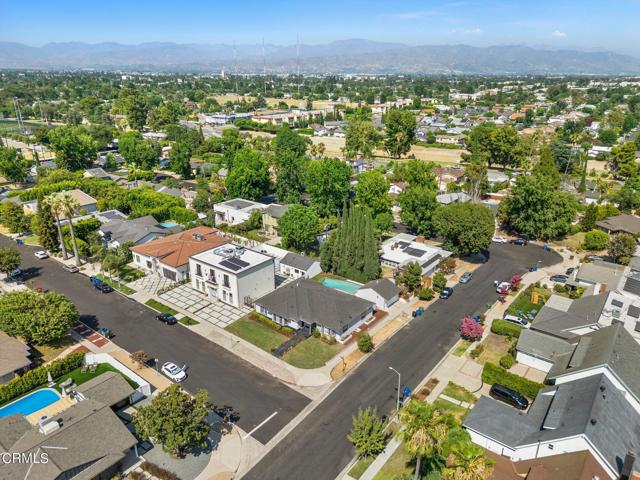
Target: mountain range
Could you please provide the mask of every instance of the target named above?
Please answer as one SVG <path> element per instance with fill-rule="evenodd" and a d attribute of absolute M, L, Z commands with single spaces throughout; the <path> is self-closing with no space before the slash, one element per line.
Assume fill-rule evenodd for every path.
<path fill-rule="evenodd" d="M 34 47 L 12 42 L 0 42 L 0 69 L 33 69 L 64 70 L 87 69 L 135 71 L 214 72 L 262 73 L 264 69 L 269 74 L 303 73 L 312 74 L 474 74 L 482 75 L 503 74 L 549 74 L 640 75 L 640 59 L 608 51 L 593 51 L 509 45 L 484 47 L 464 45 L 430 45 L 416 46 L 359 39 L 351 39 L 316 45 L 271 45 L 249 44 L 235 46 L 224 44 L 185 44 L 158 42 L 130 45 L 115 43 L 90 44 L 78 42 L 50 43 L 40 47 Z"/>

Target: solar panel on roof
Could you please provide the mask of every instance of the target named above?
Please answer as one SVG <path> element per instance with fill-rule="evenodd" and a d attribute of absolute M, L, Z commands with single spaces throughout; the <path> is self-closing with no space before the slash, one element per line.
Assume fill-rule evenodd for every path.
<path fill-rule="evenodd" d="M 612 305 L 617 307 L 621 307 L 623 306 L 623 302 L 615 299 L 611 301 Z"/>
<path fill-rule="evenodd" d="M 249 263 L 236 257 L 233 257 L 227 260 L 237 265 L 241 268 L 243 268 L 249 266 Z"/>
<path fill-rule="evenodd" d="M 640 318 L 640 308 L 636 306 L 632 305 L 630 305 L 627 312 L 629 316 L 633 317 L 634 318 Z"/>
<path fill-rule="evenodd" d="M 237 271 L 241 269 L 242 268 L 241 266 L 231 262 L 230 260 L 224 260 L 220 262 L 220 265 L 233 271 Z"/>
<path fill-rule="evenodd" d="M 397 243 L 399 247 L 404 249 L 405 248 L 409 246 L 410 244 L 409 242 L 401 241 L 397 242 Z"/>
<path fill-rule="evenodd" d="M 404 252 L 410 255 L 418 258 L 423 256 L 426 252 L 425 250 L 415 248 L 411 247 L 404 248 Z"/>

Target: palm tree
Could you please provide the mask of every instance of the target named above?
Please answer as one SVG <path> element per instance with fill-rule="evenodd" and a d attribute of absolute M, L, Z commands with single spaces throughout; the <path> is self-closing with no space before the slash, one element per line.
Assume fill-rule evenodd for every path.
<path fill-rule="evenodd" d="M 42 201 L 49 205 L 54 216 L 58 233 L 60 243 L 63 254 L 64 260 L 68 259 L 68 253 L 66 249 L 64 238 L 62 233 L 60 221 L 61 215 L 63 211 L 61 204 L 56 201 L 55 193 L 44 198 Z"/>
<path fill-rule="evenodd" d="M 449 480 L 486 480 L 491 476 L 493 469 L 493 461 L 485 457 L 484 450 L 480 447 L 472 443 L 469 433 L 465 429 L 458 427 L 451 429 L 448 436 L 447 445 L 444 452 L 447 458 L 445 467 L 442 471 L 444 478 Z"/>
<path fill-rule="evenodd" d="M 454 422 L 451 416 L 424 402 L 412 401 L 399 414 L 404 427 L 397 435 L 405 442 L 406 451 L 416 458 L 416 466 L 414 476 L 415 480 L 419 479 L 422 461 L 423 457 L 431 457 L 440 455 L 447 440 L 448 431 Z"/>
<path fill-rule="evenodd" d="M 54 202 L 59 204 L 62 210 L 69 221 L 69 228 L 71 237 L 71 241 L 74 252 L 76 266 L 80 266 L 81 264 L 72 219 L 80 207 L 78 201 L 66 192 L 60 192 L 54 195 Z"/>

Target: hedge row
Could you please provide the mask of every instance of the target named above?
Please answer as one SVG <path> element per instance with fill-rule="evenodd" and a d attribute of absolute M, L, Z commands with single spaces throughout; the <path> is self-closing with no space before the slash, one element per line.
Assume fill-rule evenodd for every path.
<path fill-rule="evenodd" d="M 500 319 L 496 319 L 492 321 L 491 332 L 495 334 L 500 335 L 517 338 L 519 337 L 523 327 L 517 325 L 507 321 Z"/>
<path fill-rule="evenodd" d="M 484 366 L 482 373 L 482 381 L 488 384 L 493 384 L 497 383 L 517 391 L 521 394 L 531 399 L 535 398 L 539 390 L 544 387 L 544 385 L 527 379 L 518 375 L 511 373 L 499 366 L 489 362 L 487 362 Z"/>
<path fill-rule="evenodd" d="M 4 385 L 0 385 L 0 404 L 3 404 L 38 387 L 47 383 L 48 379 L 48 372 L 50 372 L 53 379 L 57 378 L 68 373 L 82 365 L 84 360 L 85 352 L 74 352 L 60 359 L 54 361 L 49 364 L 38 367 L 28 371 L 20 377 L 16 377 Z"/>

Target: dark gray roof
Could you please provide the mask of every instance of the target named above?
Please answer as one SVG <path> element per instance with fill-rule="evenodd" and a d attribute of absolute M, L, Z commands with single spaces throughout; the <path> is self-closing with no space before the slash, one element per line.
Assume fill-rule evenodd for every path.
<path fill-rule="evenodd" d="M 163 236 L 167 234 L 167 230 L 159 226 L 157 220 L 151 215 L 128 220 L 123 220 L 119 219 L 108 222 L 104 224 L 100 227 L 100 231 L 110 235 L 111 240 L 117 241 L 121 244 L 125 242 L 130 241 L 136 244 L 152 233 L 158 236 Z"/>
<path fill-rule="evenodd" d="M 534 445 L 540 442 L 550 442 L 579 435 L 585 435 L 613 470 L 619 472 L 622 461 L 629 449 L 633 450 L 637 457 L 640 452 L 640 416 L 624 396 L 604 374 L 599 374 L 541 390 L 527 414 L 487 397 L 482 397 L 477 403 L 464 422 L 464 426 L 511 448 Z"/>
<path fill-rule="evenodd" d="M 382 279 L 377 279 L 370 281 L 362 286 L 359 290 L 367 289 L 371 289 L 386 300 L 389 300 L 393 298 L 401 292 L 401 289 L 388 279 L 384 278 Z"/>
<path fill-rule="evenodd" d="M 318 262 L 318 260 L 307 256 L 300 255 L 295 253 L 289 252 L 284 256 L 280 262 L 282 264 L 296 268 L 300 270 L 307 271 L 313 264 Z"/>
<path fill-rule="evenodd" d="M 265 213 L 274 218 L 277 219 L 281 218 L 291 206 L 291 205 L 270 204 L 265 210 Z"/>
<path fill-rule="evenodd" d="M 106 372 L 78 386 L 77 391 L 83 394 L 88 398 L 96 400 L 109 406 L 112 406 L 128 398 L 135 391 L 119 373 L 113 372 Z"/>
<path fill-rule="evenodd" d="M 316 281 L 302 278 L 281 287 L 259 299 L 255 303 L 265 308 L 270 312 L 282 317 L 296 321 L 303 321 L 309 324 L 316 324 L 327 327 L 336 332 L 340 333 L 343 327 L 373 307 L 373 303 L 352 295 L 327 287 Z"/>
<path fill-rule="evenodd" d="M 598 261 L 591 263 L 585 263 L 581 265 L 576 274 L 575 279 L 580 280 L 585 282 L 605 284 L 607 285 L 607 290 L 611 290 L 616 289 L 621 280 L 624 276 L 625 266 L 605 261 Z"/>
<path fill-rule="evenodd" d="M 602 293 L 604 294 L 585 296 L 572 301 L 567 311 L 559 310 L 545 305 L 536 316 L 531 326 L 532 329 L 548 333 L 563 338 L 571 338 L 577 336 L 569 331 L 582 327 L 585 327 L 596 324 L 605 305 L 608 297 L 608 293 Z"/>
<path fill-rule="evenodd" d="M 221 203 L 224 205 L 232 208 L 240 210 L 256 205 L 256 202 L 254 202 L 242 199 L 236 198 L 237 199 L 232 199 Z"/>
<path fill-rule="evenodd" d="M 637 399 L 640 400 L 640 346 L 626 330 L 623 324 L 617 323 L 612 325 L 581 336 L 575 346 L 569 352 L 558 356 L 547 378 L 551 380 L 561 376 L 602 366 L 608 366 Z"/>
<path fill-rule="evenodd" d="M 49 456 L 49 463 L 37 463 L 32 466 L 29 478 L 44 480 L 54 480 L 65 472 L 74 471 L 74 480 L 92 479 L 122 459 L 126 451 L 138 442 L 110 408 L 102 403 L 89 399 L 80 402 L 55 416 L 52 421 L 58 421 L 61 425 L 59 429 L 45 435 L 36 427 L 31 426 L 20 414 L 0 419 L 0 437 L 4 450 L 16 453 L 34 453 L 43 446 L 54 446 L 59 448 L 46 450 Z M 27 463 L 0 464 L 0 478 L 5 479 L 26 478 L 27 471 L 31 466 Z"/>
<path fill-rule="evenodd" d="M 30 353 L 30 349 L 26 344 L 19 340 L 6 334 L 6 333 L 0 330 L 0 376 L 8 375 L 21 369 L 31 365 Z"/>
<path fill-rule="evenodd" d="M 552 361 L 559 355 L 572 351 L 575 345 L 566 340 L 549 335 L 545 333 L 529 329 L 523 329 L 520 334 L 517 344 L 517 350 L 543 360 Z"/>
<path fill-rule="evenodd" d="M 629 214 L 623 214 L 617 216 L 609 217 L 596 223 L 597 226 L 605 230 L 615 232 L 626 232 L 634 235 L 640 233 L 640 217 Z"/>

